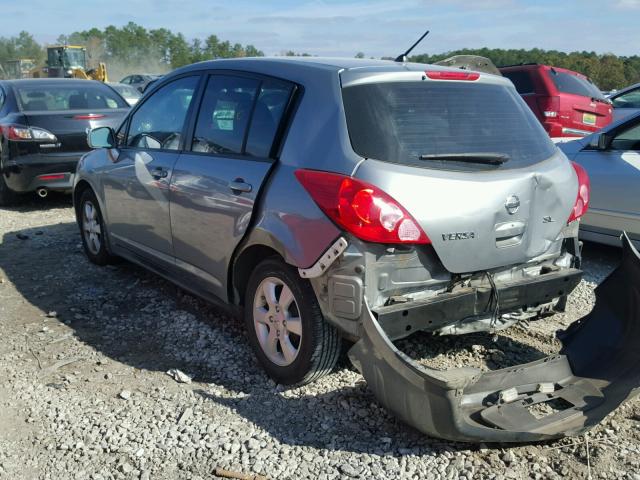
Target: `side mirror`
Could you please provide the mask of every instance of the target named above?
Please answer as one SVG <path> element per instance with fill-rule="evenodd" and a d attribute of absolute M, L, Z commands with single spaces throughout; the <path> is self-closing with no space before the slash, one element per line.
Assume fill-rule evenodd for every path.
<path fill-rule="evenodd" d="M 98 127 L 90 131 L 87 138 L 88 143 L 91 148 L 115 148 L 115 135 L 113 129 L 110 127 Z"/>
<path fill-rule="evenodd" d="M 609 134 L 605 132 L 601 132 L 603 133 L 595 134 L 589 144 L 589 149 L 600 150 L 606 150 L 610 147 L 613 137 Z"/>

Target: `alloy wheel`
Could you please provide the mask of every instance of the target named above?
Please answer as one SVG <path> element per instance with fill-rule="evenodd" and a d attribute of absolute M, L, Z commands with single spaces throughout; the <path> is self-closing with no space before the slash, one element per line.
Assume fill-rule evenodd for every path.
<path fill-rule="evenodd" d="M 267 277 L 261 282 L 256 291 L 253 306 L 253 321 L 259 345 L 264 353 L 270 361 L 279 366 L 287 366 L 293 363 L 300 350 L 302 335 L 302 322 L 297 302 L 290 288 L 281 279 L 274 277 Z"/>

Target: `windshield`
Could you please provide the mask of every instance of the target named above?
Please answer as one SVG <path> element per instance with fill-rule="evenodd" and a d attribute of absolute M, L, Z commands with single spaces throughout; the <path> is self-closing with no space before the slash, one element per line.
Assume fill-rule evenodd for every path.
<path fill-rule="evenodd" d="M 48 65 L 51 67 L 62 67 L 66 69 L 75 68 L 85 68 L 85 53 L 84 49 L 78 48 L 53 48 L 48 50 Z"/>
<path fill-rule="evenodd" d="M 59 84 L 55 85 L 45 85 L 37 84 L 16 86 L 16 91 L 18 100 L 22 111 L 54 111 L 77 110 L 93 110 L 127 108 L 129 107 L 116 93 L 104 85 L 91 83 L 87 81 L 88 85 L 84 86 Z"/>
<path fill-rule="evenodd" d="M 587 79 L 574 74 L 556 71 L 555 69 L 550 69 L 548 72 L 556 87 L 560 92 L 578 95 L 601 100 L 605 100 L 605 98 L 601 91 L 592 83 Z"/>
<path fill-rule="evenodd" d="M 490 84 L 459 82 L 412 81 L 364 84 L 343 88 L 343 98 L 350 139 L 355 152 L 366 158 L 430 168 L 469 170 L 503 169 L 524 167 L 548 158 L 556 152 L 555 147 L 531 111 L 513 88 Z M 484 161 L 491 158 L 503 161 Z"/>

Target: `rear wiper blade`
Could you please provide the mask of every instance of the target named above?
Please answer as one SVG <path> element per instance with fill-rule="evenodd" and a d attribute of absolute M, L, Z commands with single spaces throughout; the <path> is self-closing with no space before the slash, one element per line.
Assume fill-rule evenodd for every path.
<path fill-rule="evenodd" d="M 496 165 L 500 165 L 510 160 L 510 155 L 498 153 L 449 153 L 447 154 L 424 154 L 419 156 L 419 160 L 438 161 L 452 161 L 487 164 Z"/>

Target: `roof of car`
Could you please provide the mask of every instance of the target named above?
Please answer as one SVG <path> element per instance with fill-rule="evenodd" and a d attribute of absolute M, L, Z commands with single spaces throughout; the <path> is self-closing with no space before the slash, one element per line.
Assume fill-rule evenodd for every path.
<path fill-rule="evenodd" d="M 182 68 L 181 71 L 196 70 L 230 67 L 246 66 L 269 63 L 270 64 L 283 64 L 297 66 L 302 69 L 309 69 L 332 70 L 336 71 L 343 70 L 364 69 L 390 71 L 423 70 L 425 64 L 411 63 L 402 63 L 391 60 L 362 59 L 352 58 L 330 57 L 292 57 L 283 56 L 281 57 L 252 57 L 210 60 L 197 63 Z M 450 70 L 451 68 L 433 65 L 433 70 Z"/>
<path fill-rule="evenodd" d="M 1 80 L 2 83 L 18 87 L 25 86 L 38 85 L 47 86 L 63 84 L 74 85 L 84 85 L 101 84 L 102 82 L 91 80 L 64 78 L 33 78 L 31 79 L 23 79 Z"/>
<path fill-rule="evenodd" d="M 640 88 L 640 83 L 636 83 L 620 89 L 614 92 L 610 93 L 609 98 L 613 98 L 619 96 L 628 92 L 635 89 Z"/>

